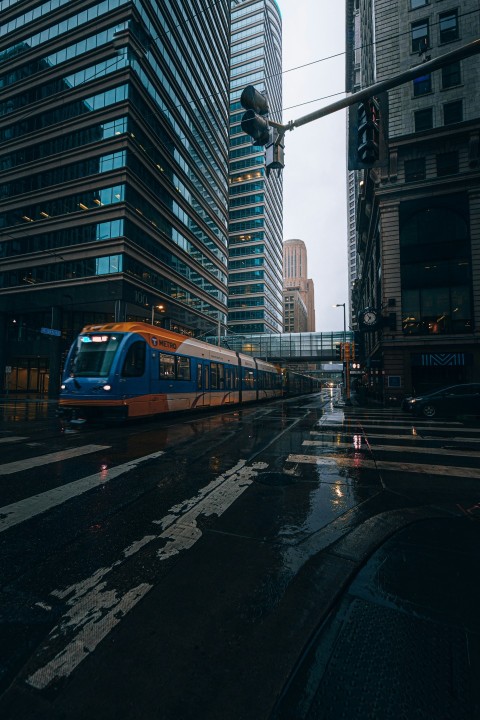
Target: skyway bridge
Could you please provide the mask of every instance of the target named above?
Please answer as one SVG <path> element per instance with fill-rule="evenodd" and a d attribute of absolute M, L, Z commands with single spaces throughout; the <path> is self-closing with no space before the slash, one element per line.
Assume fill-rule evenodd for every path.
<path fill-rule="evenodd" d="M 239 335 L 233 334 L 217 337 L 211 336 L 205 339 L 212 344 L 217 344 L 235 351 L 272 362 L 283 363 L 308 363 L 339 362 L 339 353 L 338 348 L 342 342 L 354 342 L 354 333 L 350 331 L 334 331 L 330 332 L 319 332 Z"/>

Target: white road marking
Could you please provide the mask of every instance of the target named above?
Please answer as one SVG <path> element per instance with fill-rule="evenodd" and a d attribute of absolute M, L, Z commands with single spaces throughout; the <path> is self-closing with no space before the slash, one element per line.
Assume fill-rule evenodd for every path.
<path fill-rule="evenodd" d="M 368 445 L 363 441 L 363 449 L 374 452 L 377 451 L 383 451 L 405 453 L 414 453 L 434 455 L 459 456 L 467 458 L 470 457 L 480 457 L 480 451 L 471 450 L 436 448 L 412 445 L 382 445 L 372 444 Z M 358 435 L 359 441 L 353 440 L 349 443 L 341 442 L 335 442 L 334 447 L 350 448 L 357 451 L 362 449 L 361 442 L 363 438 Z M 305 446 L 316 446 L 320 447 L 324 446 L 324 441 L 306 440 L 301 444 Z M 369 435 L 366 440 L 371 440 Z M 331 446 L 332 442 L 327 445 Z"/>
<path fill-rule="evenodd" d="M 203 535 L 196 522 L 200 515 L 221 515 L 251 484 L 260 469 L 268 468 L 267 464 L 259 462 L 247 467 L 244 461 L 240 461 L 234 467 L 211 482 L 195 496 L 171 508 L 165 517 L 155 522 L 163 531 L 157 535 L 148 535 L 123 550 L 122 557 L 110 567 L 98 569 L 93 575 L 76 585 L 52 592 L 55 597 L 67 600 L 68 610 L 49 636 L 52 641 L 62 636 L 69 640 L 62 650 L 27 678 L 27 683 L 37 689 L 44 689 L 53 681 L 69 675 L 88 656 L 113 628 L 152 588 L 150 584 L 142 583 L 125 592 L 107 587 L 106 577 L 111 570 L 154 540 L 163 540 L 167 543 L 158 551 L 157 557 L 162 561 L 190 548 Z M 44 650 L 48 653 L 48 644 Z"/>
<path fill-rule="evenodd" d="M 76 448 L 72 448 L 49 454 L 36 456 L 28 459 L 8 463 L 0 466 L 0 475 L 7 475 L 52 463 L 58 462 L 102 450 L 107 449 L 111 446 L 97 445 L 92 444 L 81 446 Z"/>
<path fill-rule="evenodd" d="M 316 426 L 333 425 L 339 425 L 343 424 L 344 420 L 344 411 L 333 410 L 335 411 L 329 412 L 324 414 L 316 424 Z"/>
<path fill-rule="evenodd" d="M 427 465 L 412 463 L 400 463 L 362 459 L 336 456 L 332 457 L 290 454 L 285 462 L 299 464 L 311 464 L 329 466 L 338 466 L 339 468 L 372 469 L 390 471 L 413 472 L 422 474 L 439 475 L 444 475 L 454 477 L 466 477 L 476 479 L 480 479 L 480 469 L 449 466 Z"/>
<path fill-rule="evenodd" d="M 16 436 L 9 436 L 11 437 L 6 437 L 0 438 L 0 443 L 8 443 L 19 442 L 19 441 L 28 439 L 28 437 Z"/>
<path fill-rule="evenodd" d="M 438 436 L 418 435 L 411 432 L 392 434 L 383 434 L 371 433 L 366 428 L 364 433 L 360 430 L 356 432 L 350 429 L 342 434 L 343 435 L 351 435 L 354 437 L 366 437 L 368 440 L 373 439 L 392 439 L 406 440 L 416 438 L 420 441 L 425 441 L 432 440 L 448 442 L 463 442 L 476 444 L 480 443 L 480 438 L 474 438 L 457 436 L 457 435 L 446 438 L 439 438 Z M 324 432 L 309 431 L 312 436 L 324 438 L 324 442 L 331 444 L 331 436 L 326 436 Z"/>
<path fill-rule="evenodd" d="M 478 429 L 471 430 L 462 427 L 460 423 L 451 425 L 439 424 L 434 425 L 430 424 L 428 425 L 415 422 L 405 423 L 405 427 L 401 427 L 400 423 L 389 425 L 383 422 L 376 421 L 374 422 L 369 422 L 364 420 L 354 421 L 350 418 L 345 420 L 347 426 L 355 425 L 364 427 L 368 430 L 377 427 L 381 429 L 406 429 L 409 427 L 414 427 L 423 432 L 429 430 L 443 431 L 445 430 L 456 431 L 461 428 L 463 433 L 464 430 L 468 432 L 478 432 Z"/>
<path fill-rule="evenodd" d="M 112 468 L 106 469 L 64 485 L 0 508 L 0 533 L 20 523 L 30 519 L 88 491 L 93 488 L 106 483 L 135 468 L 141 463 L 151 459 L 155 459 L 163 455 L 163 450 L 158 452 L 148 455 Z M 97 449 L 110 447 L 108 446 L 96 446 Z"/>

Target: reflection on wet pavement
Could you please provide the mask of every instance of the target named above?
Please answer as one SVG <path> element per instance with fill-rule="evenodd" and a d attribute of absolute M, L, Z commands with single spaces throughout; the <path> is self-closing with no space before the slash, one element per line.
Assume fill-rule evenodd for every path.
<path fill-rule="evenodd" d="M 4 398 L 0 403 L 0 421 L 17 422 L 45 419 L 55 416 L 56 404 L 45 399 L 43 400 L 25 398 L 19 399 L 12 399 Z"/>

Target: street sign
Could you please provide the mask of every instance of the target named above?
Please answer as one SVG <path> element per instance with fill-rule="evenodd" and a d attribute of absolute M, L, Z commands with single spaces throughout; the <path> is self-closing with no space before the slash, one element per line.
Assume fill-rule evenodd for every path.
<path fill-rule="evenodd" d="M 43 335 L 44 334 L 52 336 L 60 337 L 62 333 L 61 334 L 61 330 L 50 328 L 41 327 L 40 331 Z"/>

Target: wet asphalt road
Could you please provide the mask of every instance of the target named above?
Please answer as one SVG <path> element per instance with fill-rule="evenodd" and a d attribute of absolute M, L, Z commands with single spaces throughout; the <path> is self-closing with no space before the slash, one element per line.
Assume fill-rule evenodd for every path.
<path fill-rule="evenodd" d="M 472 544 L 478 538 L 480 430 L 476 422 L 414 421 L 397 409 L 341 407 L 335 394 L 325 391 L 320 395 L 196 416 L 178 416 L 123 426 L 61 432 L 56 420 L 35 409 L 36 419 L 26 422 L 26 408 L 4 407 L 0 431 L 0 578 L 0 715 L 7 720 L 58 720 L 64 718 L 188 720 L 192 718 L 266 720 L 276 715 L 300 664 L 308 655 L 309 642 L 372 554 L 396 532 L 424 519 L 455 519 L 473 529 Z"/>

